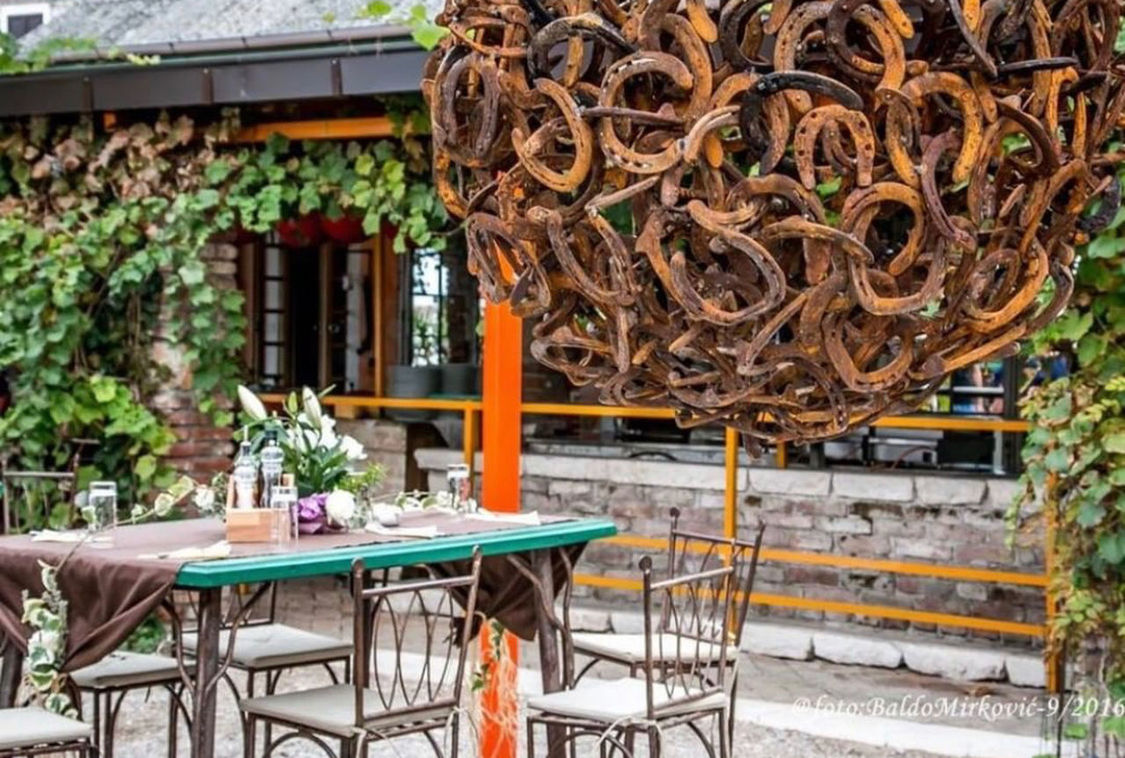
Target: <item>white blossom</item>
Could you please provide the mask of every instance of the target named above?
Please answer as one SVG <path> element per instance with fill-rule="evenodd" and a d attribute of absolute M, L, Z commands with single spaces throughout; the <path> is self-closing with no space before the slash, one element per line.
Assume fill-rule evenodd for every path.
<path fill-rule="evenodd" d="M 260 398 L 248 388 L 243 385 L 239 385 L 237 391 L 238 397 L 241 405 L 246 414 L 253 420 L 258 421 L 266 419 L 268 415 L 265 407 Z"/>
<path fill-rule="evenodd" d="M 328 496 L 325 503 L 325 513 L 329 520 L 336 524 L 348 524 L 356 514 L 356 501 L 353 494 L 345 490 L 333 490 Z"/>
<path fill-rule="evenodd" d="M 302 401 L 304 414 L 314 427 L 322 427 L 322 414 L 319 400 L 315 392 L 307 386 L 302 389 Z"/>
<path fill-rule="evenodd" d="M 348 435 L 343 435 L 339 437 L 339 441 L 341 448 L 345 453 L 349 461 L 357 461 L 366 459 L 366 453 L 362 444 L 352 437 Z"/>

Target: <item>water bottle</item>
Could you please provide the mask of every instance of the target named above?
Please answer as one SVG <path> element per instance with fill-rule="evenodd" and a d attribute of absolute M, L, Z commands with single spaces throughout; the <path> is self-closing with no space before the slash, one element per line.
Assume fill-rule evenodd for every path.
<path fill-rule="evenodd" d="M 236 457 L 232 476 L 235 492 L 235 507 L 241 509 L 253 508 L 255 504 L 255 489 L 257 484 L 258 474 L 257 466 L 249 441 L 244 440 L 240 444 L 238 453 Z"/>
<path fill-rule="evenodd" d="M 274 489 L 281 484 L 284 458 L 284 453 L 277 443 L 276 436 L 270 435 L 260 455 L 261 464 L 262 486 L 260 500 L 261 507 L 266 508 L 270 507 Z"/>

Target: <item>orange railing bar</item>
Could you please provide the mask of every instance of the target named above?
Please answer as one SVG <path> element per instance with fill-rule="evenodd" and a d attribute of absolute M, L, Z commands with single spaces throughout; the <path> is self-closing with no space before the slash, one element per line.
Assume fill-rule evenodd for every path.
<path fill-rule="evenodd" d="M 774 562 L 870 570 L 951 580 L 1005 584 L 1047 588 L 1047 575 L 967 566 L 952 566 L 781 549 L 762 548 L 761 559 Z M 750 600 L 765 605 L 834 613 L 858 615 L 1038 637 L 1046 636 L 1046 626 L 1033 624 L 876 605 L 761 593 L 753 593 Z M 324 398 L 324 404 L 341 407 L 461 411 L 464 415 L 463 457 L 472 470 L 475 450 L 476 415 L 482 411 L 482 401 L 474 399 L 401 398 L 337 395 Z M 918 415 L 886 417 L 870 424 L 879 427 L 967 431 L 1024 432 L 1029 428 L 1025 420 Z M 528 414 L 631 418 L 675 418 L 671 408 L 623 407 L 562 403 L 522 403 L 521 411 Z M 724 461 L 725 483 L 723 532 L 731 537 L 737 533 L 737 501 L 738 435 L 728 428 L 724 437 Z M 576 573 L 574 581 L 589 586 L 625 590 L 640 590 L 639 580 Z M 667 549 L 667 539 L 634 535 L 618 535 L 605 541 L 622 546 L 663 551 Z M 284 402 L 285 394 L 266 394 L 261 397 L 267 404 Z M 786 464 L 784 452 L 779 450 L 777 456 L 780 467 Z M 701 547 L 689 544 L 689 549 L 696 550 Z"/>
<path fill-rule="evenodd" d="M 760 559 L 773 562 L 875 570 L 890 573 L 977 582 L 985 582 L 1040 587 L 1047 587 L 1046 575 L 964 566 L 948 566 L 916 562 L 888 560 L 783 549 L 762 548 Z M 601 541 L 626 547 L 664 551 L 668 549 L 668 539 L 633 535 L 618 535 Z M 698 549 L 688 544 L 693 553 L 701 551 L 703 546 Z"/>
<path fill-rule="evenodd" d="M 1037 637 L 1042 637 L 1046 630 L 1046 626 L 1008 621 L 884 606 L 762 593 L 751 593 L 751 602 L 763 605 L 883 618 Z M 575 573 L 574 582 L 589 586 L 611 589 L 637 591 L 642 589 L 640 580 Z"/>

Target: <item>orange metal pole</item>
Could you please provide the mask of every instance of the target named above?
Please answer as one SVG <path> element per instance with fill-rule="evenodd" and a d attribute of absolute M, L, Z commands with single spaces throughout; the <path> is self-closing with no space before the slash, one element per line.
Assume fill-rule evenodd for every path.
<path fill-rule="evenodd" d="M 483 506 L 494 511 L 518 511 L 520 507 L 521 414 L 523 349 L 521 320 L 512 314 L 509 306 L 488 304 L 485 309 L 484 326 L 482 385 L 482 419 L 481 424 L 483 461 L 481 499 Z M 482 634 L 481 654 L 488 676 L 481 702 L 481 758 L 515 758 L 517 746 L 518 712 L 516 686 L 518 648 L 514 636 L 505 631 L 498 655 L 487 633 Z"/>

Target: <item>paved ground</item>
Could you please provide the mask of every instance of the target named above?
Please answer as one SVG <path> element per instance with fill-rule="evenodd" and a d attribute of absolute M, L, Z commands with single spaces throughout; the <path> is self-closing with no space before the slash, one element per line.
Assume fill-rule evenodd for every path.
<path fill-rule="evenodd" d="M 981 750 L 974 754 L 1029 758 L 1034 754 L 1041 720 L 1033 715 L 1004 715 L 1002 707 L 992 719 L 995 704 L 1020 705 L 1036 693 L 1007 685 L 961 686 L 902 670 L 891 671 L 834 665 L 823 662 L 794 662 L 746 655 L 739 683 L 739 714 L 734 753 L 735 758 L 835 758 L 845 756 L 923 758 L 937 754 L 967 754 L 957 750 Z M 317 632 L 348 638 L 350 634 L 350 606 L 346 594 L 327 582 L 298 587 L 279 596 L 279 619 Z M 115 753 L 121 758 L 155 758 L 166 753 L 166 696 L 135 693 L 125 703 Z M 219 698 L 218 758 L 233 758 L 241 754 L 241 733 L 233 698 L 225 690 Z M 706 754 L 688 731 L 679 729 L 668 731 L 663 756 L 702 756 Z M 373 748 L 370 754 L 378 758 L 403 758 L 433 754 L 421 739 Z M 286 677 L 280 690 L 297 689 L 328 683 L 324 670 L 303 670 Z M 899 750 L 826 737 L 848 735 L 857 740 L 874 741 L 870 730 L 887 730 L 889 743 L 933 749 L 936 753 Z M 524 645 L 521 651 L 521 691 L 534 691 L 536 675 L 535 647 Z M 314 745 L 293 741 L 279 749 L 275 755 L 298 757 L 323 755 Z M 948 703 L 990 705 L 989 717 L 952 712 Z M 462 756 L 477 756 L 473 726 L 462 729 Z M 895 702 L 901 707 L 915 705 L 909 718 L 886 712 Z M 592 743 L 579 751 L 579 756 L 598 755 Z M 187 755 L 187 734 L 180 737 L 180 755 Z M 998 747 L 981 746 L 991 736 Z M 1008 739 L 1005 735 L 1024 735 L 1022 739 Z"/>

